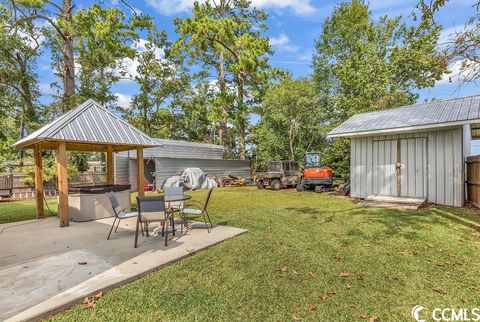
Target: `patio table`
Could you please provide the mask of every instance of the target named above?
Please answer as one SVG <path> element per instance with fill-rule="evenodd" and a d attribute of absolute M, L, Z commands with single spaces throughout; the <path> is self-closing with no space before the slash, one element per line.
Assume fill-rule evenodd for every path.
<path fill-rule="evenodd" d="M 179 195 L 173 195 L 165 196 L 164 201 L 166 202 L 164 203 L 177 202 L 189 200 L 193 197 L 192 196 L 183 194 L 183 195 L 177 194 Z M 167 217 L 169 220 L 171 215 L 173 217 L 174 212 L 172 207 L 168 207 L 166 206 Z M 176 230 L 174 224 L 172 227 L 173 233 L 174 236 Z M 157 231 L 159 227 L 158 227 L 154 229 L 154 233 L 158 233 Z M 168 224 L 168 219 L 167 222 Z"/>
<path fill-rule="evenodd" d="M 166 203 L 175 202 L 182 202 L 184 201 L 189 200 L 193 197 L 191 195 L 181 194 L 176 194 L 178 195 L 173 194 L 171 195 L 165 196 L 165 201 Z M 174 209 L 171 207 L 167 207 L 167 212 L 170 214 L 168 215 L 174 217 Z M 173 225 L 172 230 L 173 228 L 173 233 L 175 236 L 175 228 Z M 182 223 L 182 225 L 181 229 L 183 234 L 183 221 Z"/>
<path fill-rule="evenodd" d="M 184 195 L 175 195 L 165 196 L 165 202 L 173 202 L 184 201 L 188 200 L 192 198 L 192 196 L 183 194 Z"/>

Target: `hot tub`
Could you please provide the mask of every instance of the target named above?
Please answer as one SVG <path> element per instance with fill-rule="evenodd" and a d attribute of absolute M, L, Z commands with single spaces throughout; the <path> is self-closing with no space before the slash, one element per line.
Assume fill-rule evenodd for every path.
<path fill-rule="evenodd" d="M 126 212 L 130 210 L 130 185 L 97 185 L 95 186 L 73 187 L 69 188 L 68 202 L 70 218 L 72 221 L 79 222 L 95 220 L 115 216 L 110 202 L 106 194 L 107 192 L 114 191 L 122 208 L 126 208 Z"/>

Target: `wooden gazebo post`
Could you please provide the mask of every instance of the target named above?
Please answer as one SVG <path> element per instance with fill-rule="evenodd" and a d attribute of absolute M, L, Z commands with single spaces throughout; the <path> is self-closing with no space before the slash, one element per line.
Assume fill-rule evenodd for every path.
<path fill-rule="evenodd" d="M 137 182 L 138 196 L 144 196 L 144 165 L 143 152 L 143 148 L 141 147 L 137 147 Z"/>
<path fill-rule="evenodd" d="M 111 145 L 108 145 L 107 147 L 106 156 L 107 166 L 106 164 L 107 170 L 107 184 L 109 185 L 113 185 L 114 183 L 114 167 L 113 150 Z"/>
<path fill-rule="evenodd" d="M 44 218 L 44 193 L 42 168 L 42 153 L 39 144 L 34 145 L 34 163 L 35 165 L 34 169 L 35 181 L 34 179 L 35 184 L 36 206 L 36 218 L 39 219 Z"/>
<path fill-rule="evenodd" d="M 60 222 L 60 227 L 64 227 L 69 226 L 69 219 L 68 196 L 68 180 L 67 163 L 66 142 L 59 142 L 57 150 L 57 167 L 58 189 L 59 198 L 58 207 L 58 211 Z"/>

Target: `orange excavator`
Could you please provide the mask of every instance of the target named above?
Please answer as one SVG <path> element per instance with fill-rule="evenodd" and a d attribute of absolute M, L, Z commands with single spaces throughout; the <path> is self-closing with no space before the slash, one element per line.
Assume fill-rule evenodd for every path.
<path fill-rule="evenodd" d="M 315 189 L 316 192 L 320 192 L 329 191 L 334 188 L 333 181 L 333 172 L 332 168 L 328 167 L 323 167 L 321 164 L 321 154 L 318 152 L 306 152 L 304 158 L 304 165 L 303 176 L 301 181 L 296 187 L 297 191 L 302 191 L 311 189 Z"/>

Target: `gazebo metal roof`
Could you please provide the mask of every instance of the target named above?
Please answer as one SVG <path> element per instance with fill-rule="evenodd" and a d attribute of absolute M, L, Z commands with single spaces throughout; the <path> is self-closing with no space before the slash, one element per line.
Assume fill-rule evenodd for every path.
<path fill-rule="evenodd" d="M 67 142 L 67 150 L 105 151 L 107 145 L 111 145 L 114 151 L 121 151 L 134 149 L 139 146 L 144 147 L 152 147 L 161 145 L 145 134 L 112 113 L 95 101 L 90 99 L 48 124 L 15 143 L 13 147 L 25 149 L 40 143 L 44 149 L 56 149 L 56 143 L 61 142 Z"/>

